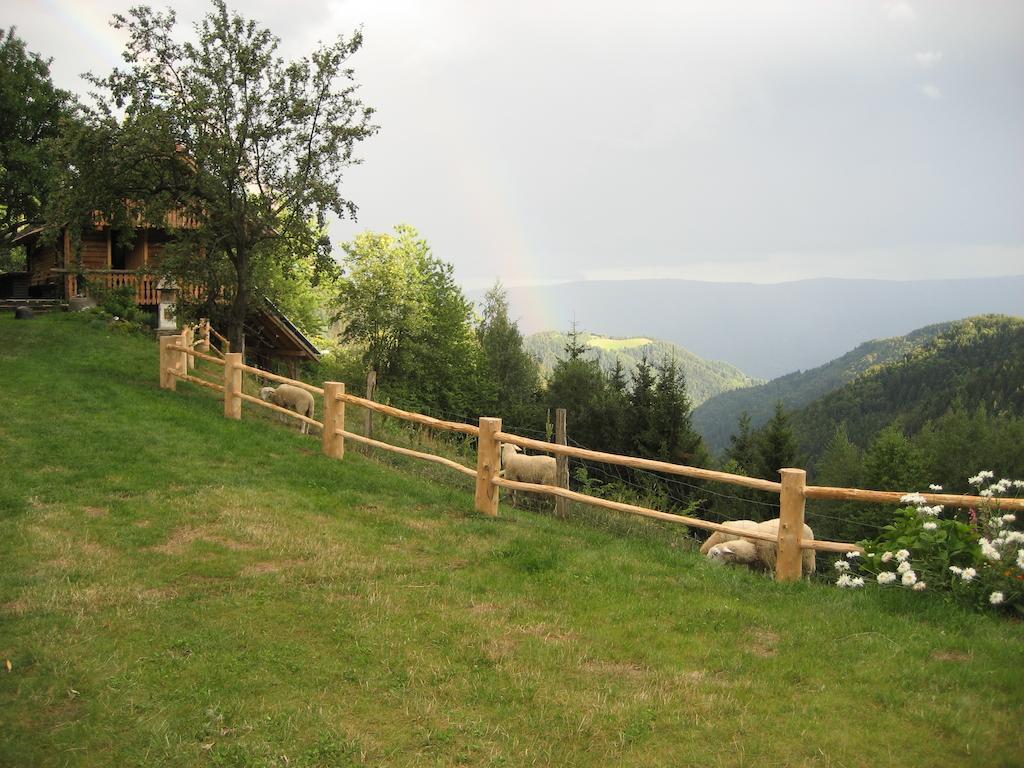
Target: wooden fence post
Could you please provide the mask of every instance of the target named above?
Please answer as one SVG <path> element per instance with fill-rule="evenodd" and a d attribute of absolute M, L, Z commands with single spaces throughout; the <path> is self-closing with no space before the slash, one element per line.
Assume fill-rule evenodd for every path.
<path fill-rule="evenodd" d="M 800 547 L 804 523 L 805 503 L 804 490 L 806 483 L 806 471 L 801 469 L 787 468 L 781 469 L 780 518 L 777 548 L 776 581 L 789 581 L 800 580 L 802 573 L 802 551 Z"/>
<path fill-rule="evenodd" d="M 345 429 L 345 403 L 337 399 L 337 395 L 345 395 L 345 384 L 338 382 L 325 382 L 323 387 L 324 391 L 324 412 L 322 438 L 322 450 L 327 455 L 339 459 L 344 459 L 344 437 L 339 432 Z"/>
<path fill-rule="evenodd" d="M 224 358 L 224 413 L 226 418 L 235 419 L 241 419 L 242 401 L 237 395 L 242 391 L 242 371 L 240 367 L 243 363 L 242 353 L 225 353 Z"/>
<path fill-rule="evenodd" d="M 366 390 L 365 399 L 373 401 L 376 387 L 376 370 L 370 370 L 367 375 Z M 364 435 L 368 438 L 372 438 L 372 429 L 373 411 L 366 408 L 364 430 Z"/>
<path fill-rule="evenodd" d="M 194 335 L 194 330 L 193 326 L 185 325 L 182 330 L 182 345 L 189 349 L 193 349 Z M 191 355 L 186 355 L 187 367 L 189 369 L 194 369 L 196 364 L 196 359 Z"/>
<path fill-rule="evenodd" d="M 211 341 L 210 324 L 208 319 L 200 319 L 199 332 L 200 340 L 197 347 L 198 351 L 208 354 L 210 353 Z"/>
<path fill-rule="evenodd" d="M 494 437 L 495 433 L 501 431 L 501 418 L 493 418 L 483 417 L 479 419 L 478 456 L 475 502 L 476 511 L 492 516 L 498 516 L 499 488 L 492 483 L 493 479 L 500 469 L 500 457 L 498 441 Z"/>
<path fill-rule="evenodd" d="M 556 486 L 567 490 L 569 486 L 569 475 L 568 456 L 560 454 L 556 456 Z M 555 442 L 563 446 L 567 445 L 566 408 L 557 408 L 555 419 Z M 564 519 L 567 515 L 567 499 L 556 495 L 555 500 L 555 512 L 557 517 Z"/>
<path fill-rule="evenodd" d="M 168 348 L 179 340 L 177 336 L 161 336 L 159 339 L 160 361 L 160 385 L 162 389 L 176 390 L 176 379 L 171 373 L 177 361 L 176 353 Z"/>

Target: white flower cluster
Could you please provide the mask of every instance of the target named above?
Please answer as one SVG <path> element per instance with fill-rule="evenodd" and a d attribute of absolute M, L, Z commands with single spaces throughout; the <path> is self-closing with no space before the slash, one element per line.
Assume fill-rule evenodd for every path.
<path fill-rule="evenodd" d="M 1004 593 L 1000 591 L 992 592 L 989 598 L 989 602 L 993 605 L 999 605 L 1004 601 L 1005 597 Z"/>
<path fill-rule="evenodd" d="M 915 506 L 919 515 L 930 517 L 938 517 L 945 507 L 941 505 L 928 506 L 926 498 L 921 494 L 916 492 L 903 495 L 899 501 L 904 504 L 909 504 Z M 942 486 L 933 485 L 929 487 L 933 490 L 942 490 Z M 934 529 L 934 526 L 928 530 Z"/>
<path fill-rule="evenodd" d="M 923 591 L 926 587 L 926 583 L 919 580 L 910 561 L 910 554 L 908 550 L 902 549 L 894 553 L 890 551 L 884 552 L 880 558 L 881 562 L 887 563 L 895 559 L 898 563 L 896 571 L 883 571 L 877 574 L 876 580 L 879 585 L 886 585 L 891 584 L 899 580 L 904 587 L 911 587 L 916 591 Z"/>
<path fill-rule="evenodd" d="M 837 560 L 834 564 L 835 569 L 840 572 L 850 572 L 851 568 L 850 564 L 844 560 Z"/>
<path fill-rule="evenodd" d="M 950 566 L 949 569 L 955 575 L 960 576 L 961 579 L 966 582 L 973 580 L 977 576 L 977 572 L 973 567 L 963 568 L 955 566 Z"/>
<path fill-rule="evenodd" d="M 979 487 L 985 480 L 994 478 L 994 472 L 986 470 L 980 472 L 976 475 L 968 479 L 968 483 Z"/>
<path fill-rule="evenodd" d="M 860 577 L 854 577 L 849 574 L 844 572 L 839 577 L 836 582 L 836 586 L 843 588 L 862 588 L 864 585 L 864 579 Z"/>

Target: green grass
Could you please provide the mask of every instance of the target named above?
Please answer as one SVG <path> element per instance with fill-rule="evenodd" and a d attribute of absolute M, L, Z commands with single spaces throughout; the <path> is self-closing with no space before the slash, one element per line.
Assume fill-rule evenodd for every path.
<path fill-rule="evenodd" d="M 468 483 L 454 473 L 446 483 L 399 471 L 351 450 L 342 463 L 321 456 L 318 442 L 265 419 L 227 421 L 215 394 L 182 383 L 175 394 L 158 389 L 156 343 L 63 316 L 19 323 L 3 315 L 0 325 L 0 666 L 0 737 L 0 766 L 692 765 L 711 766 L 1015 766 L 1024 754 L 1024 652 L 1020 624 L 964 610 L 935 596 L 902 590 L 845 592 L 814 584 L 779 585 L 755 574 L 712 567 L 675 537 L 628 537 L 506 506 L 497 520 L 474 515 Z"/>

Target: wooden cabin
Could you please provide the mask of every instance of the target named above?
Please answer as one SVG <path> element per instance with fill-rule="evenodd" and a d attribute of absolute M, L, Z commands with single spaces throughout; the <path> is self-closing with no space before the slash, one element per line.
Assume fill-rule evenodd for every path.
<path fill-rule="evenodd" d="M 54 241 L 44 237 L 44 227 L 29 229 L 15 238 L 15 244 L 25 246 L 27 260 L 26 271 L 28 298 L 45 298 L 67 300 L 73 297 L 90 295 L 90 285 L 98 285 L 108 290 L 133 285 L 136 290 L 136 304 L 147 309 L 154 309 L 158 303 L 157 286 L 159 278 L 155 271 L 159 265 L 163 249 L 171 236 L 166 229 L 149 227 L 139 228 L 132 243 L 108 226 L 98 226 L 82 234 L 80 248 L 80 269 L 69 234 L 65 229 Z M 168 225 L 172 228 L 188 225 L 177 213 L 168 215 Z M 85 278 L 85 283 L 80 285 L 80 276 Z"/>
<path fill-rule="evenodd" d="M 135 287 L 135 304 L 148 311 L 155 311 L 159 302 L 158 287 L 160 276 L 157 270 L 165 247 L 173 236 L 169 230 L 190 226 L 183 216 L 172 212 L 168 217 L 168 228 L 140 227 L 130 242 L 108 226 L 99 226 L 82 234 L 79 265 L 69 234 L 65 229 L 55 240 L 45 237 L 44 227 L 29 229 L 15 238 L 15 244 L 25 246 L 27 265 L 25 273 L 8 273 L 0 288 L 0 293 L 11 293 L 10 299 L 52 299 L 66 302 L 73 297 L 88 296 L 95 286 L 108 290 L 129 286 Z M 272 360 L 283 360 L 293 372 L 300 361 L 319 361 L 319 352 L 313 343 L 272 303 L 264 299 L 261 306 L 253 310 L 246 323 L 246 353 L 255 360 L 266 363 Z"/>

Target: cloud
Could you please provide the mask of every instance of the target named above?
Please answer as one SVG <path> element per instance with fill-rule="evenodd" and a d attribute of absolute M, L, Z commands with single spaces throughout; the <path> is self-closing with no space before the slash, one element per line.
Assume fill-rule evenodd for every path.
<path fill-rule="evenodd" d="M 924 70 L 929 70 L 936 66 L 941 62 L 944 54 L 940 51 L 923 51 L 914 54 L 914 59 L 917 66 Z"/>
<path fill-rule="evenodd" d="M 907 3 L 900 0 L 897 2 L 890 2 L 885 5 L 885 10 L 888 17 L 894 21 L 904 23 L 911 23 L 917 20 L 917 15 L 913 8 Z"/>
<path fill-rule="evenodd" d="M 926 97 L 931 100 L 939 100 L 943 98 L 942 91 L 935 85 L 930 83 L 921 86 L 920 91 Z"/>

